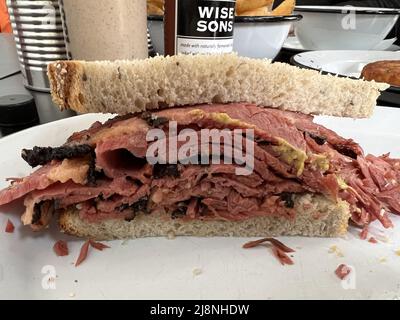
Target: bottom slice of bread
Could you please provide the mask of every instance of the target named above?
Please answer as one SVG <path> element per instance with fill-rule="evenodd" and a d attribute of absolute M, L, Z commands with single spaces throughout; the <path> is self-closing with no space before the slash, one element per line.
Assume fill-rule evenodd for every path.
<path fill-rule="evenodd" d="M 307 194 L 300 196 L 296 196 L 294 203 L 297 216 L 293 219 L 280 216 L 268 216 L 256 217 L 241 221 L 206 221 L 198 220 L 184 221 L 180 219 L 171 219 L 165 214 L 140 214 L 130 222 L 118 219 L 106 220 L 95 223 L 90 223 L 80 218 L 76 210 L 68 210 L 61 213 L 59 220 L 60 229 L 71 235 L 98 240 L 105 240 L 163 236 L 196 236 L 200 237 L 223 236 L 246 237 L 267 237 L 288 235 L 295 236 L 336 237 L 346 233 L 350 216 L 348 203 L 340 200 L 336 202 L 320 195 Z"/>

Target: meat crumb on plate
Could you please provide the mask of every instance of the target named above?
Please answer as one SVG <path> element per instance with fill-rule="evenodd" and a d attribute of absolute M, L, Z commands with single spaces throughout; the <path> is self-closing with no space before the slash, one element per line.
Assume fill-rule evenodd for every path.
<path fill-rule="evenodd" d="M 81 248 L 80 253 L 77 260 L 75 264 L 76 267 L 80 265 L 87 257 L 89 249 L 89 247 L 92 247 L 97 250 L 102 251 L 105 249 L 110 248 L 110 247 L 100 242 L 96 242 L 96 241 L 89 239 L 91 240 L 88 240 L 83 244 Z"/>
<path fill-rule="evenodd" d="M 60 240 L 56 242 L 53 247 L 53 250 L 57 256 L 67 256 L 69 253 L 68 246 L 66 242 L 61 240 Z"/>
<path fill-rule="evenodd" d="M 82 246 L 80 252 L 80 253 L 77 260 L 75 264 L 75 267 L 79 266 L 86 258 L 88 253 L 90 242 L 88 239 Z"/>
<path fill-rule="evenodd" d="M 335 245 L 333 245 L 329 248 L 328 253 L 332 253 L 336 254 L 337 257 L 344 257 L 344 255 L 340 249 Z"/>
<path fill-rule="evenodd" d="M 194 277 L 197 276 L 198 276 L 203 273 L 202 269 L 200 268 L 194 268 L 192 271 L 192 273 Z"/>
<path fill-rule="evenodd" d="M 340 264 L 335 271 L 335 273 L 339 279 L 344 280 L 351 272 L 351 271 L 350 267 L 345 264 Z"/>
<path fill-rule="evenodd" d="M 253 248 L 261 245 L 265 246 L 265 242 L 269 242 L 272 246 L 272 251 L 273 255 L 277 258 L 282 265 L 293 265 L 294 263 L 292 259 L 286 254 L 288 253 L 292 253 L 296 251 L 288 247 L 284 244 L 278 240 L 273 238 L 264 238 L 258 240 L 245 243 L 242 247 L 245 249 Z"/>
<path fill-rule="evenodd" d="M 10 219 L 9 220 L 8 218 L 7 223 L 5 230 L 6 233 L 13 233 L 15 228 L 13 223 L 12 223 Z"/>
<path fill-rule="evenodd" d="M 264 238 L 258 240 L 245 243 L 242 247 L 246 249 L 252 248 L 263 244 L 266 242 L 270 242 L 273 246 L 273 247 L 277 248 L 286 253 L 289 253 L 294 252 L 296 251 L 288 247 L 278 240 L 273 238 Z"/>
<path fill-rule="evenodd" d="M 282 265 L 293 265 L 294 263 L 292 259 L 283 251 L 277 247 L 273 247 L 273 253 L 274 255 L 279 261 Z"/>
<path fill-rule="evenodd" d="M 100 251 L 103 251 L 104 249 L 111 248 L 109 246 L 104 244 L 100 242 L 97 242 L 93 240 L 89 240 L 90 246 Z"/>

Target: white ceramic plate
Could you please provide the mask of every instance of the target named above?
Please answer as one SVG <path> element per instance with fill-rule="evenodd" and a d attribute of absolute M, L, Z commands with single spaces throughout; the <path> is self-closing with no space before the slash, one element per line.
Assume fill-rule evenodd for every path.
<path fill-rule="evenodd" d="M 305 48 L 300 42 L 296 36 L 289 36 L 285 41 L 283 47 L 284 49 L 298 52 L 309 51 L 311 50 L 306 48 Z M 390 39 L 387 39 L 383 40 L 380 44 L 373 49 L 373 50 L 380 51 L 398 51 L 400 50 L 400 46 L 394 44 L 394 43 L 397 39 L 398 38 L 394 38 Z"/>
<path fill-rule="evenodd" d="M 0 299 L 22 298 L 47 299 L 121 298 L 146 299 L 266 299 L 289 298 L 348 299 L 374 298 L 391 299 L 400 298 L 400 258 L 394 251 L 400 249 L 400 218 L 392 216 L 396 228 L 381 233 L 382 228 L 377 225 L 371 227 L 371 232 L 379 239 L 390 241 L 373 244 L 358 239 L 358 231 L 352 229 L 346 238 L 330 239 L 291 237 L 281 237 L 282 242 L 297 250 L 294 256 L 295 265 L 282 267 L 267 248 L 245 250 L 240 247 L 249 239 L 239 238 L 214 238 L 210 239 L 182 237 L 171 240 L 160 238 L 132 240 L 128 242 L 114 241 L 109 243 L 112 248 L 102 252 L 91 250 L 86 261 L 76 269 L 73 265 L 83 241 L 60 234 L 54 226 L 44 233 L 35 234 L 19 225 L 20 205 L 0 208 Z M 31 170 L 19 156 L 21 148 L 39 145 L 60 145 L 72 131 L 86 128 L 95 120 L 105 120 L 108 116 L 91 114 L 63 120 L 34 128 L 0 139 L 0 187 L 6 187 L 5 177 L 26 176 Z M 394 156 L 400 157 L 400 129 L 398 125 L 400 109 L 378 108 L 373 118 L 366 120 L 341 119 L 329 117 L 318 117 L 317 121 L 330 127 L 345 136 L 354 138 L 364 146 L 366 151 L 380 154 L 391 150 Z M 349 289 L 334 275 L 334 271 L 341 262 L 354 267 L 354 281 L 349 285 L 355 289 Z M 61 239 L 69 240 L 70 255 L 66 257 L 56 257 L 52 250 L 54 242 Z M 47 288 L 49 271 L 56 271 L 55 289 L 43 289 L 42 284 Z M 12 234 L 5 234 L 4 229 L 8 217 L 16 224 L 16 231 Z M 327 251 L 335 244 L 345 256 L 340 257 Z M 198 276 L 192 273 L 196 268 L 202 271 Z"/>
<path fill-rule="evenodd" d="M 364 66 L 369 63 L 382 60 L 400 60 L 400 52 L 374 51 L 365 51 L 357 50 L 353 51 L 343 50 L 344 51 L 336 50 L 327 50 L 325 51 L 311 51 L 298 54 L 293 57 L 293 63 L 300 66 L 323 71 L 344 76 L 359 77 Z"/>

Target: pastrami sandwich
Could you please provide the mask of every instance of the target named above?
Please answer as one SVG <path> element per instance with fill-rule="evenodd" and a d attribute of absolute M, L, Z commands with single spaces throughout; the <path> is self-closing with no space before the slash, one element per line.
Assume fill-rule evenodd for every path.
<path fill-rule="evenodd" d="M 22 157 L 33 167 L 41 166 L 29 176 L 12 182 L 10 187 L 0 192 L 0 206 L 23 197 L 26 208 L 21 221 L 37 231 L 47 226 L 54 215 L 58 215 L 59 227 L 69 234 L 96 239 L 107 239 L 173 235 L 214 236 L 263 236 L 296 235 L 329 237 L 342 235 L 347 231 L 349 219 L 362 227 L 377 219 L 386 227 L 392 226 L 387 212 L 400 213 L 400 161 L 386 156 L 365 155 L 359 144 L 313 122 L 312 113 L 359 118 L 371 116 L 380 91 L 388 88 L 384 84 L 333 77 L 279 63 L 238 57 L 238 55 L 157 57 L 143 61 L 96 62 L 62 61 L 48 65 L 54 101 L 62 107 L 82 112 L 109 112 L 120 114 L 103 124 L 95 123 L 91 128 L 74 134 L 60 147 L 39 147 L 22 151 Z M 214 140 L 211 133 L 220 134 L 220 139 Z"/>

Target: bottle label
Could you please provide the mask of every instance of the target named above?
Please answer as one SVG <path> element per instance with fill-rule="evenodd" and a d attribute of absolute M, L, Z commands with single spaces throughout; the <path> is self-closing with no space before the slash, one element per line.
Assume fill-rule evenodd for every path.
<path fill-rule="evenodd" d="M 176 0 L 175 18 L 176 30 L 175 53 L 180 54 L 217 53 L 228 53 L 233 51 L 233 32 L 235 12 L 235 0 Z"/>

